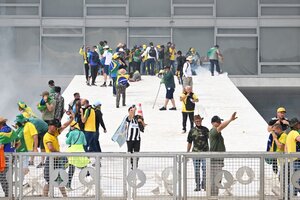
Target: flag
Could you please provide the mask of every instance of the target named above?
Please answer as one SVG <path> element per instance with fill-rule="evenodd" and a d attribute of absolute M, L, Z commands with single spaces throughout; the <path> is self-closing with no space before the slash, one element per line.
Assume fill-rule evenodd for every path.
<path fill-rule="evenodd" d="M 123 145 L 126 141 L 126 118 L 128 117 L 124 117 L 123 121 L 122 122 L 119 126 L 118 129 L 117 129 L 112 137 L 112 141 L 117 142 L 121 148 L 122 145 L 123 147 Z"/>

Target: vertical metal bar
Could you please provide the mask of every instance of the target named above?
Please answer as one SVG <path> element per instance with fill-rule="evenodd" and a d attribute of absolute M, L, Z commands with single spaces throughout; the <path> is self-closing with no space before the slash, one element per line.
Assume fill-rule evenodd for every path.
<path fill-rule="evenodd" d="M 264 200 L 264 177 L 265 179 L 264 172 L 264 157 L 262 157 L 264 156 L 260 157 L 260 198 L 258 199 L 263 200 Z"/>
<path fill-rule="evenodd" d="M 184 156 L 182 157 L 183 163 L 183 199 L 186 200 L 187 200 L 187 160 L 186 156 Z"/>
<path fill-rule="evenodd" d="M 18 165 L 17 164 L 18 159 L 19 161 L 19 156 L 17 155 L 15 155 L 14 159 L 15 157 L 13 165 L 15 166 L 15 169 L 14 174 L 15 172 L 14 176 L 16 177 L 14 177 L 15 185 L 15 196 L 18 196 L 18 178 L 17 174 L 19 173 Z"/>
<path fill-rule="evenodd" d="M 181 197 L 182 193 L 181 195 L 182 189 L 182 155 L 178 155 L 177 160 L 178 158 L 178 199 L 179 199 L 183 198 Z"/>
<path fill-rule="evenodd" d="M 23 197 L 23 180 L 24 176 L 23 171 L 23 158 L 25 157 L 20 154 L 19 157 L 20 158 L 19 161 L 19 199 L 22 199 Z"/>
<path fill-rule="evenodd" d="M 13 195 L 13 183 L 12 185 L 13 179 L 13 172 L 12 174 L 13 170 L 13 164 L 12 162 L 13 158 L 12 160 L 13 155 L 11 154 L 9 155 L 8 164 L 9 168 L 7 173 L 8 175 L 8 187 L 9 191 L 8 196 L 11 200 L 13 196 L 12 193 Z"/>
<path fill-rule="evenodd" d="M 289 168 L 289 163 L 287 158 L 285 158 L 285 170 L 284 174 L 285 182 L 286 184 L 282 187 L 285 187 L 285 193 L 284 195 L 285 199 L 288 199 L 288 192 L 290 183 L 289 180 L 291 180 L 287 177 L 290 177 Z"/>
<path fill-rule="evenodd" d="M 127 199 L 127 179 L 126 181 L 127 176 L 128 172 L 127 174 L 127 168 L 128 170 L 127 165 L 127 158 L 125 157 L 123 157 L 123 198 L 121 199 L 125 199 L 123 200 Z"/>
<path fill-rule="evenodd" d="M 207 199 L 210 195 L 211 197 L 211 181 L 214 181 L 212 180 L 211 179 L 211 160 L 210 158 L 206 158 L 206 193 Z"/>
<path fill-rule="evenodd" d="M 53 156 L 49 156 L 49 197 L 54 198 L 54 184 L 53 186 L 50 176 L 51 178 L 51 176 L 54 172 L 54 158 Z"/>
<path fill-rule="evenodd" d="M 180 174 L 176 172 L 178 172 L 177 165 L 177 160 L 178 162 L 177 158 L 179 157 L 175 156 L 173 158 L 173 199 L 176 200 L 177 198 L 177 185 L 178 187 L 177 182 L 177 174 Z"/>
<path fill-rule="evenodd" d="M 100 192 L 101 186 L 100 167 L 100 158 L 98 155 L 96 158 L 96 166 L 95 164 L 96 170 L 96 177 L 98 177 L 98 179 L 96 179 L 95 186 L 96 189 L 95 194 L 96 198 L 94 199 L 99 200 L 100 200 Z"/>

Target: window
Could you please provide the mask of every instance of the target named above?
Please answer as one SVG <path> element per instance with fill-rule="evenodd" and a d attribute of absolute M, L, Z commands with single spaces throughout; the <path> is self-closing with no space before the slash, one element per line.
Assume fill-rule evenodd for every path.
<path fill-rule="evenodd" d="M 45 17 L 83 17 L 83 0 L 43 0 L 42 5 L 42 16 Z"/>
<path fill-rule="evenodd" d="M 171 4 L 170 0 L 130 0 L 129 9 L 129 15 L 132 17 L 170 17 L 171 15 Z"/>
<path fill-rule="evenodd" d="M 257 17 L 258 15 L 258 5 L 257 0 L 216 0 L 216 9 L 217 17 Z"/>

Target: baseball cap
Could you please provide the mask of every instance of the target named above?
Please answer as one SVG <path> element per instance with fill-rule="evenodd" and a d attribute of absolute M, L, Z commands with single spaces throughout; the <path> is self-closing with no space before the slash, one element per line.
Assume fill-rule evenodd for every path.
<path fill-rule="evenodd" d="M 286 109 L 283 107 L 279 107 L 277 110 L 277 112 L 286 112 Z"/>
<path fill-rule="evenodd" d="M 211 120 L 211 123 L 215 122 L 222 123 L 220 122 L 224 120 L 222 119 L 218 116 L 213 116 Z"/>
<path fill-rule="evenodd" d="M 98 100 L 93 103 L 94 107 L 101 106 L 102 105 L 100 101 Z"/>

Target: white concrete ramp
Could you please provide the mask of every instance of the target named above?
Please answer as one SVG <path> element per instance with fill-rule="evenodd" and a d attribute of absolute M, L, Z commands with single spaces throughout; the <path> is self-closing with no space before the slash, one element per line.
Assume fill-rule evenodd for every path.
<path fill-rule="evenodd" d="M 112 94 L 112 88 L 108 87 L 104 88 L 99 86 L 103 81 L 103 77 L 98 77 L 96 82 L 97 86 L 86 86 L 84 76 L 79 75 L 74 77 L 70 84 L 63 94 L 65 98 L 66 106 L 73 98 L 73 92 L 79 92 L 82 98 L 87 98 L 92 103 L 99 99 L 102 103 L 102 110 L 104 115 L 104 119 L 108 132 L 104 134 L 102 129 L 100 129 L 100 141 L 101 147 L 104 152 L 126 152 L 126 144 L 121 148 L 115 143 L 111 141 L 111 137 L 124 117 L 128 114 L 127 110 L 130 105 L 141 103 L 143 110 L 145 121 L 148 125 L 145 129 L 145 133 L 142 133 L 142 139 L 141 152 L 173 152 L 175 151 L 186 152 L 187 134 L 181 134 L 182 124 L 181 104 L 179 97 L 182 91 L 182 87 L 178 83 L 176 78 L 176 89 L 174 96 L 176 101 L 177 111 L 159 111 L 159 107 L 163 106 L 165 95 L 165 88 L 162 84 L 154 110 L 152 108 L 160 83 L 160 78 L 153 76 L 144 76 L 142 81 L 131 83 L 131 85 L 127 90 L 126 107 L 116 108 L 115 98 Z M 196 107 L 196 114 L 199 113 L 204 117 L 203 125 L 211 128 L 210 120 L 213 115 L 218 115 L 225 120 L 229 118 L 235 110 L 237 113 L 238 119 L 228 126 L 223 132 L 227 151 L 264 151 L 266 146 L 267 132 L 267 124 L 260 115 L 230 80 L 226 74 L 211 77 L 206 70 L 193 77 L 194 85 L 194 92 L 199 96 L 199 102 Z M 65 133 L 59 137 L 62 149 L 66 148 L 65 142 Z M 189 130 L 189 120 L 187 123 Z"/>

